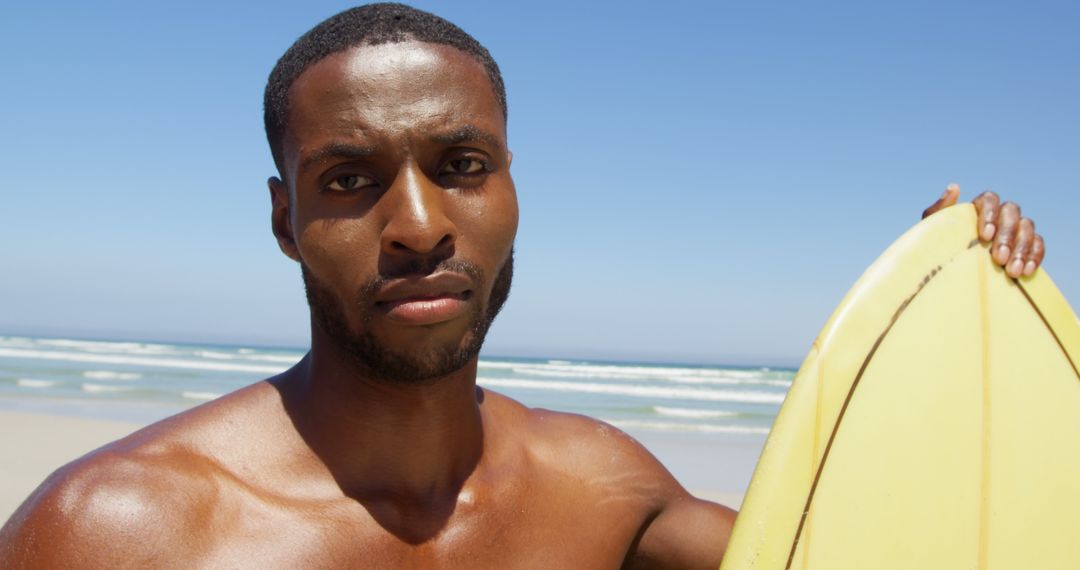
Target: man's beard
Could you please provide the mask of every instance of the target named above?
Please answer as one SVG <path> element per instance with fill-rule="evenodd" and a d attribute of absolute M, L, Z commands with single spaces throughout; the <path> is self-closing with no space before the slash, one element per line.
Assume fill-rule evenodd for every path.
<path fill-rule="evenodd" d="M 471 321 L 464 344 L 435 347 L 424 354 L 408 354 L 408 346 L 405 352 L 396 352 L 378 341 L 369 329 L 375 295 L 393 276 L 376 276 L 363 285 L 353 299 L 346 301 L 363 310 L 360 331 L 356 331 L 349 326 L 342 303 L 310 271 L 301 261 L 302 275 L 314 324 L 326 335 L 360 372 L 375 379 L 397 383 L 418 383 L 444 376 L 461 369 L 478 355 L 489 328 L 509 296 L 513 271 L 513 249 L 495 278 L 487 303 L 474 303 L 469 316 Z M 422 275 L 442 271 L 467 275 L 478 288 L 484 283 L 483 269 L 470 262 L 448 259 L 431 266 L 422 268 Z M 408 273 L 416 274 L 418 267 L 408 267 Z M 474 288 L 473 295 L 480 295 L 481 291 Z"/>

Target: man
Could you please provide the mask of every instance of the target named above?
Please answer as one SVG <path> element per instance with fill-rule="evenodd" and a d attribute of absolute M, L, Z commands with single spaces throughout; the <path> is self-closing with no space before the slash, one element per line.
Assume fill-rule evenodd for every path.
<path fill-rule="evenodd" d="M 312 351 L 287 372 L 148 427 L 60 469 L 27 500 L 0 533 L 0 567 L 433 567 L 508 568 L 717 567 L 736 512 L 690 496 L 643 447 L 613 427 L 588 418 L 527 407 L 475 385 L 478 353 L 486 332 L 509 293 L 518 212 L 506 138 L 506 102 L 501 76 L 489 53 L 472 38 L 443 19 L 399 5 L 374 5 L 347 11 L 322 23 L 295 43 L 275 67 L 266 90 L 266 129 L 280 177 L 270 178 L 273 231 L 283 252 L 301 265 L 312 316 Z M 1033 272 L 1043 257 L 1042 241 L 1014 206 L 999 206 L 995 195 L 978 198 L 982 238 L 996 241 L 994 253 L 1013 276 Z M 956 202 L 958 190 L 952 186 L 925 215 Z"/>

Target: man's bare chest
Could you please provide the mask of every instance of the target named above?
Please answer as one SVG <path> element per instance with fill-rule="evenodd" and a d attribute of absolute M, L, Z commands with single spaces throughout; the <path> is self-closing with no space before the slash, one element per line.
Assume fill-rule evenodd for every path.
<path fill-rule="evenodd" d="M 620 566 L 641 525 L 630 512 L 607 512 L 562 499 L 541 501 L 526 497 L 503 497 L 503 501 L 468 504 L 434 513 L 386 513 L 380 506 L 347 499 L 317 503 L 280 503 L 259 501 L 225 502 L 211 518 L 198 552 L 188 552 L 199 567 L 277 567 L 482 568 L 611 568 Z"/>

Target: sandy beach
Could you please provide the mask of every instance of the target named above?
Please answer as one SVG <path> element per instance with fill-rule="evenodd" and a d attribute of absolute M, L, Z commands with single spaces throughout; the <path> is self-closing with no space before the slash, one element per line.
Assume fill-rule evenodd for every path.
<path fill-rule="evenodd" d="M 0 414 L 0 475 L 0 521 L 6 521 L 31 492 L 54 470 L 90 451 L 139 429 L 143 424 L 6 410 Z M 707 440 L 668 434 L 638 437 L 695 495 L 737 508 L 741 503 L 745 486 L 737 486 L 739 481 L 747 480 L 761 446 L 750 443 L 735 444 L 718 448 Z M 711 479 L 715 484 L 704 484 Z"/>

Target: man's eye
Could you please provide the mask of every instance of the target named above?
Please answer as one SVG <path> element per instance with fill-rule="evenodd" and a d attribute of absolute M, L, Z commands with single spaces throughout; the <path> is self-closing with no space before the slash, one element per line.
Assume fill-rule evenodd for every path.
<path fill-rule="evenodd" d="M 376 182 L 369 177 L 357 175 L 344 175 L 336 178 L 327 185 L 327 189 L 335 191 L 347 191 L 359 189 L 368 186 L 372 185 Z"/>
<path fill-rule="evenodd" d="M 449 161 L 441 170 L 439 174 L 456 174 L 460 175 L 467 174 L 474 174 L 487 170 L 486 165 L 482 162 L 478 160 L 466 158 L 462 158 Z"/>

